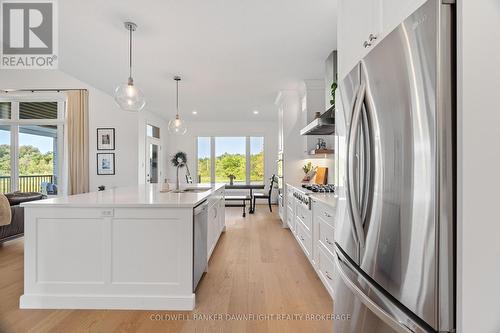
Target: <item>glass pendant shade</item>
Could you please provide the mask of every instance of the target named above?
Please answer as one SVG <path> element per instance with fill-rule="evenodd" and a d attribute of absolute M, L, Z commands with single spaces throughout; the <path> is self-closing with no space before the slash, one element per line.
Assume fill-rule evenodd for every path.
<path fill-rule="evenodd" d="M 132 22 L 124 22 L 124 26 L 129 32 L 129 76 L 127 84 L 120 84 L 115 90 L 115 100 L 121 109 L 127 111 L 139 111 L 143 109 L 146 103 L 145 100 L 144 95 L 140 89 L 136 86 L 134 84 L 132 76 L 132 33 L 137 29 L 137 25 Z"/>
<path fill-rule="evenodd" d="M 144 96 L 141 90 L 130 81 L 128 83 L 119 85 L 115 90 L 115 100 L 122 110 L 129 111 L 139 111 L 143 109 L 146 103 Z"/>
<path fill-rule="evenodd" d="M 187 128 L 184 121 L 180 119 L 179 115 L 176 115 L 176 119 L 170 120 L 168 124 L 168 128 L 169 132 L 175 135 L 183 135 L 187 132 Z"/>
<path fill-rule="evenodd" d="M 180 119 L 179 112 L 179 81 L 181 80 L 180 76 L 175 76 L 174 79 L 176 82 L 176 115 L 175 119 L 169 121 L 168 126 L 168 131 L 173 134 L 175 135 L 179 135 L 179 136 L 183 135 L 187 132 L 187 128 L 185 123 L 184 121 Z"/>

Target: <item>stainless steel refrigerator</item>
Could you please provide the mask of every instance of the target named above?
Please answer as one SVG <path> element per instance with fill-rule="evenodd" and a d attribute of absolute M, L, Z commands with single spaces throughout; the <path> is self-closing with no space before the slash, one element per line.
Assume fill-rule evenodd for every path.
<path fill-rule="evenodd" d="M 336 112 L 336 131 L 339 143 L 338 152 L 339 174 L 337 224 L 335 239 L 337 278 L 335 284 L 334 313 L 350 315 L 350 320 L 334 320 L 334 333 L 453 332 L 455 328 L 455 241 L 456 169 L 455 8 L 451 1 L 430 0 L 421 7 L 375 46 L 341 83 L 342 108 Z"/>

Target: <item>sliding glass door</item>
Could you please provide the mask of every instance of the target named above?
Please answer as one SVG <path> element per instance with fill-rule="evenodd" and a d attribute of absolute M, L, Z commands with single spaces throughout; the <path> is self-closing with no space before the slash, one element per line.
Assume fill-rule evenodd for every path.
<path fill-rule="evenodd" d="M 0 192 L 4 193 L 16 191 L 29 192 L 41 192 L 48 195 L 56 195 L 60 192 L 62 167 L 65 97 L 57 93 L 52 96 L 39 96 L 35 93 L 28 96 L 14 96 L 0 97 Z"/>
<path fill-rule="evenodd" d="M 12 188 L 11 175 L 11 131 L 10 126 L 0 125 L 0 193 L 6 193 L 11 192 Z"/>

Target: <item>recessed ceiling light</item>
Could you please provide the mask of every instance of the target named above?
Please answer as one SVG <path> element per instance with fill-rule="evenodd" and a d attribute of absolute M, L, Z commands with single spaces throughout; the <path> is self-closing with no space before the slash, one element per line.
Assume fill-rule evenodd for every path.
<path fill-rule="evenodd" d="M 193 115 L 197 115 L 197 111 L 195 110 L 193 110 L 192 113 Z"/>
<path fill-rule="evenodd" d="M 254 114 L 256 115 L 260 113 L 259 112 L 258 110 L 254 110 L 253 113 Z"/>

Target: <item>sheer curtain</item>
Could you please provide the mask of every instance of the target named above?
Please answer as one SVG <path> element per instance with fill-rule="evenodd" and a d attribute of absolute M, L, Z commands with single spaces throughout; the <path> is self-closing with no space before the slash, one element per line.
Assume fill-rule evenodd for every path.
<path fill-rule="evenodd" d="M 88 90 L 72 90 L 67 92 L 66 128 L 67 138 L 67 195 L 89 192 L 89 149 L 88 98 Z"/>

